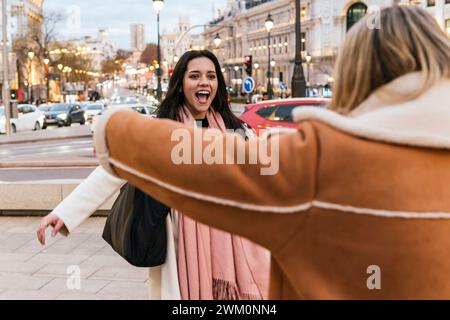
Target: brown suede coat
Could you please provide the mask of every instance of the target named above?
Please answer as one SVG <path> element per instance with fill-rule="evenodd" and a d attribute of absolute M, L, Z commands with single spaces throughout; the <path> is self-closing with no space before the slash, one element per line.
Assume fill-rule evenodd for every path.
<path fill-rule="evenodd" d="M 100 121 L 95 138 L 100 161 L 106 169 L 128 180 L 169 206 L 179 210 L 199 221 L 248 238 L 270 250 L 272 255 L 270 299 L 411 299 L 450 299 L 450 80 L 443 80 L 416 100 L 396 105 L 383 102 L 375 93 L 349 117 L 343 117 L 327 110 L 309 109 L 294 111 L 294 117 L 298 122 L 298 132 L 280 136 L 280 166 L 277 175 L 265 176 L 260 174 L 260 165 L 174 165 L 170 154 L 177 143 L 170 140 L 173 130 L 185 127 L 181 124 L 164 120 L 150 120 L 131 112 L 116 113 Z M 404 90 L 400 85 L 418 86 L 419 74 L 409 74 L 388 86 Z M 249 149 L 249 143 L 239 138 L 236 149 Z M 372 266 L 379 268 L 374 274 Z"/>

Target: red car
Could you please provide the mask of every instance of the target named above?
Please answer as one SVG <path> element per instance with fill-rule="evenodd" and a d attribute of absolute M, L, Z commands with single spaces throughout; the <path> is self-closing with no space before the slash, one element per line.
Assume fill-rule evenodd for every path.
<path fill-rule="evenodd" d="M 295 128 L 298 126 L 293 122 L 292 111 L 298 107 L 326 107 L 330 101 L 329 99 L 301 98 L 293 98 L 291 99 L 273 100 L 260 102 L 255 104 L 250 104 L 245 107 L 245 111 L 241 114 L 240 119 L 249 124 L 256 132 L 259 136 L 265 130 L 273 128 Z"/>

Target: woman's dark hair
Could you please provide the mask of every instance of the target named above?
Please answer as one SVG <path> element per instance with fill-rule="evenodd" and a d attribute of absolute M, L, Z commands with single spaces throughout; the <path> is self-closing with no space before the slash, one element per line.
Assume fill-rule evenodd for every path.
<path fill-rule="evenodd" d="M 185 102 L 185 97 L 182 88 L 184 76 L 187 70 L 188 63 L 192 60 L 197 58 L 204 57 L 209 59 L 214 63 L 217 76 L 218 84 L 217 93 L 212 103 L 211 107 L 222 116 L 224 122 L 227 129 L 231 129 L 235 130 L 240 129 L 244 129 L 244 123 L 237 117 L 233 113 L 228 103 L 226 85 L 221 69 L 220 65 L 215 55 L 211 52 L 207 50 L 203 50 L 197 51 L 196 50 L 185 52 L 179 60 L 174 70 L 168 86 L 168 91 L 165 97 L 157 111 L 157 117 L 162 118 L 180 121 L 178 116 L 179 110 Z"/>

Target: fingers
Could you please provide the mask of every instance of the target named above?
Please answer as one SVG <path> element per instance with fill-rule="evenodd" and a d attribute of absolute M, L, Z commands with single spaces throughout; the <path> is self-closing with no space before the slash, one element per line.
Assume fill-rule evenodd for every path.
<path fill-rule="evenodd" d="M 45 231 L 48 225 L 48 221 L 45 216 L 41 221 L 40 226 L 37 232 L 37 236 L 39 241 L 41 244 L 41 245 L 45 245 Z"/>
<path fill-rule="evenodd" d="M 50 214 L 48 215 L 42 219 L 38 230 L 37 231 L 37 237 L 41 245 L 45 245 L 45 233 L 48 226 L 53 226 L 54 228 L 53 227 L 52 237 L 55 237 L 58 232 L 64 224 L 62 220 L 61 220 L 57 217 Z"/>
<path fill-rule="evenodd" d="M 52 232 L 52 237 L 55 237 L 56 235 L 62 227 L 63 227 L 64 223 L 61 219 L 57 219 L 57 220 Z"/>

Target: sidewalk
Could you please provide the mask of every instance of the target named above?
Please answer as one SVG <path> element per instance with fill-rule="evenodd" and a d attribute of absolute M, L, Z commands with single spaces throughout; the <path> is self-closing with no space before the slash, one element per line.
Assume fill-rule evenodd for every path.
<path fill-rule="evenodd" d="M 89 138 L 92 137 L 92 134 L 90 125 L 86 125 L 84 126 L 71 127 L 55 128 L 50 128 L 45 130 L 33 131 L 27 131 L 19 132 L 8 137 L 4 134 L 0 135 L 0 144 L 8 144 L 29 143 L 43 141 L 47 141 L 67 139 Z"/>
<path fill-rule="evenodd" d="M 0 217 L 0 300 L 14 299 L 53 300 L 123 300 L 127 299 L 140 300 L 148 299 L 148 269 L 133 267 L 114 252 L 101 236 L 106 218 L 91 218 L 66 238 L 59 235 L 54 239 L 50 238 L 50 229 L 47 234 L 47 244 L 43 248 L 38 242 L 35 234 L 41 218 L 27 217 Z M 68 289 L 77 281 L 71 281 L 77 273 L 70 270 L 81 270 L 80 289 Z"/>

